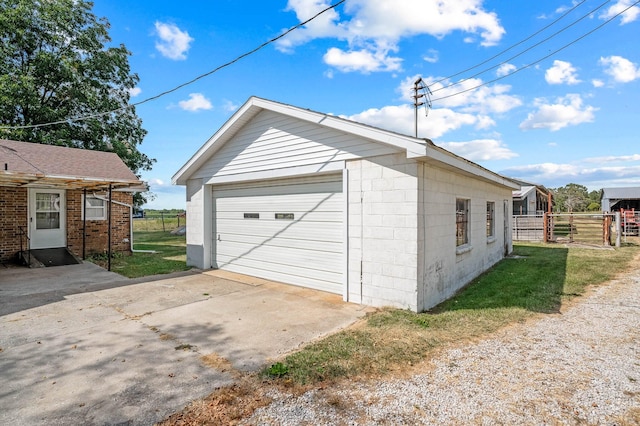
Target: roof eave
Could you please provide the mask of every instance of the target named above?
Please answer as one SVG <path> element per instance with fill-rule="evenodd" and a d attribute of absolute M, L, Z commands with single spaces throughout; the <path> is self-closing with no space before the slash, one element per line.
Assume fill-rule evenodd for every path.
<path fill-rule="evenodd" d="M 479 165 L 454 154 L 430 142 L 426 149 L 426 154 L 423 158 L 427 161 L 434 161 L 454 168 L 466 173 L 477 177 L 489 182 L 510 188 L 511 190 L 520 189 L 519 185 L 510 179 L 489 170 Z"/>

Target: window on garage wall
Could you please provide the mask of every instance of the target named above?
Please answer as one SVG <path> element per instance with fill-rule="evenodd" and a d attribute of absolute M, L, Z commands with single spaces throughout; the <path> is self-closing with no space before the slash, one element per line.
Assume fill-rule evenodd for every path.
<path fill-rule="evenodd" d="M 495 237 L 495 202 L 488 201 L 486 209 L 486 233 L 487 237 Z"/>
<path fill-rule="evenodd" d="M 469 243 L 469 199 L 462 199 L 458 198 L 456 201 L 456 246 L 458 247 Z"/>

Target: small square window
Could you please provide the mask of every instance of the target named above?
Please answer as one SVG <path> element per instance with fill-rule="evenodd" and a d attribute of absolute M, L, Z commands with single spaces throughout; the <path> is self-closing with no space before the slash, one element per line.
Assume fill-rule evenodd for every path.
<path fill-rule="evenodd" d="M 244 218 L 247 219 L 259 219 L 259 213 L 244 213 Z"/>
<path fill-rule="evenodd" d="M 83 217 L 86 217 L 87 220 L 107 220 L 107 209 L 108 201 L 92 196 L 87 195 L 85 201 L 84 206 Z"/>

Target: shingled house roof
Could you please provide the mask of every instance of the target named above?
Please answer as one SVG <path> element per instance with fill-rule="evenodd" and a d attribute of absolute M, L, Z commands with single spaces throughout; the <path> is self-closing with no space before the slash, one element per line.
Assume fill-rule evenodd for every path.
<path fill-rule="evenodd" d="M 139 190 L 145 190 L 144 185 L 116 154 L 111 152 L 105 152 L 7 140 L 0 140 L 0 186 L 36 186 L 59 187 L 70 189 L 83 188 L 103 188 L 111 185 L 115 188 L 135 188 Z"/>

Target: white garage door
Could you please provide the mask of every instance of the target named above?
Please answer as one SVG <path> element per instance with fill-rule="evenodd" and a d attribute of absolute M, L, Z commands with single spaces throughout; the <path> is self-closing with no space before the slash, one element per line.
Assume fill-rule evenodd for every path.
<path fill-rule="evenodd" d="M 342 293 L 343 212 L 341 175 L 329 178 L 303 178 L 220 187 L 214 187 L 213 192 L 215 211 L 214 247 L 217 267 L 226 270 L 336 293 Z"/>

